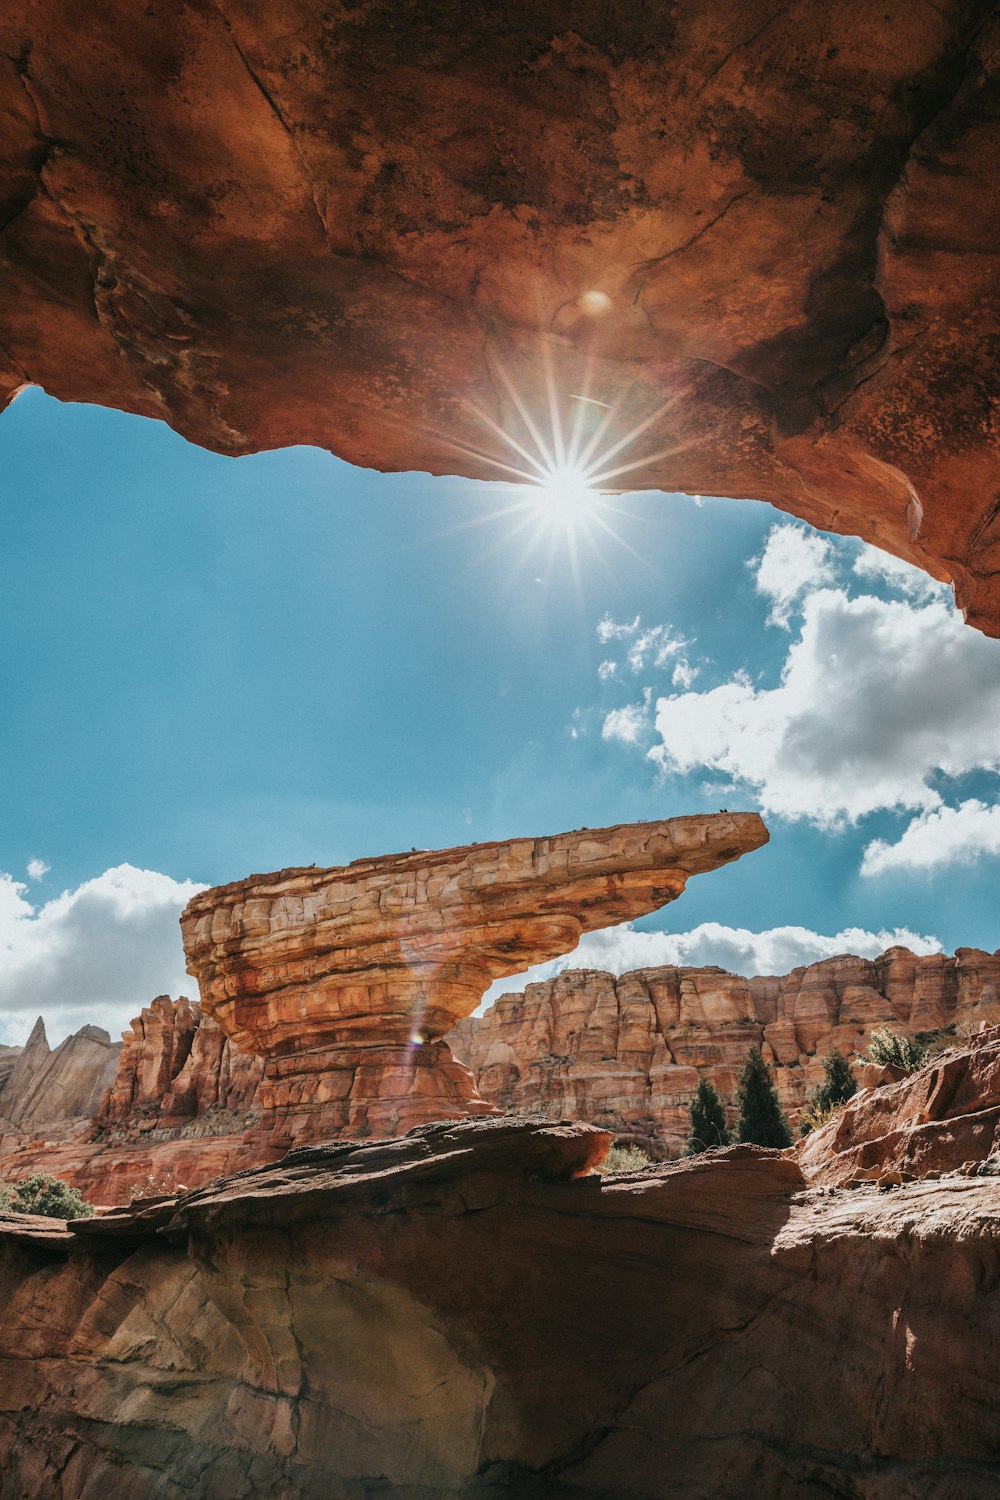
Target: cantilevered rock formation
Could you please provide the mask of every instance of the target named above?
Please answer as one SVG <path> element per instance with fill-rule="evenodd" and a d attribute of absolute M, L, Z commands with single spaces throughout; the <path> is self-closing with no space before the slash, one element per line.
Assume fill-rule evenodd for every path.
<path fill-rule="evenodd" d="M 277 1140 L 395 1134 L 421 1123 L 495 1110 L 478 1095 L 471 1075 L 440 1038 L 472 1012 L 491 982 L 572 950 L 583 933 L 650 913 L 680 896 L 690 876 L 715 869 L 766 843 L 768 834 L 758 815 L 726 813 L 390 856 L 330 869 L 294 868 L 205 891 L 192 900 L 180 918 L 189 970 L 199 981 L 202 1006 L 240 1047 L 267 1059 L 260 1094 L 265 1123 Z"/>

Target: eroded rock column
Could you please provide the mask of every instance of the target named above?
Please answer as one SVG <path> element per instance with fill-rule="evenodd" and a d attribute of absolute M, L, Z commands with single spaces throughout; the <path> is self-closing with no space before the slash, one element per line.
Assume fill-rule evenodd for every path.
<path fill-rule="evenodd" d="M 420 1123 L 496 1111 L 477 1092 L 472 1075 L 441 1038 L 473 1011 L 492 982 L 572 950 L 583 933 L 650 913 L 680 896 L 689 876 L 718 868 L 767 842 L 767 831 L 756 813 L 690 817 L 368 859 L 332 869 L 293 868 L 209 890 L 192 899 L 180 920 L 189 970 L 199 982 L 202 1006 L 240 1047 L 266 1059 L 261 1096 L 265 1127 L 277 1141 L 398 1134 Z"/>

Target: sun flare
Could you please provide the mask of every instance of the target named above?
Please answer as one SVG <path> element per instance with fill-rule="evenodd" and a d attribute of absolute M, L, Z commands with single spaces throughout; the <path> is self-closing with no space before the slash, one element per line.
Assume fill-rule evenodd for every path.
<path fill-rule="evenodd" d="M 563 529 L 573 529 L 586 521 L 600 500 L 598 492 L 592 487 L 587 472 L 579 465 L 565 463 L 556 466 L 532 486 L 526 502 L 537 511 L 539 520 Z"/>

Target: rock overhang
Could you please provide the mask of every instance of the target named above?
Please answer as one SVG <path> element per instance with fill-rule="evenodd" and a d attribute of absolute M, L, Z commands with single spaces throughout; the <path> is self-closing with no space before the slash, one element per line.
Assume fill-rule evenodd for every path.
<path fill-rule="evenodd" d="M 794 4 L 781 10 L 687 0 L 653 14 L 620 3 L 470 9 L 445 0 L 365 0 L 345 11 L 304 5 L 134 8 L 118 0 L 88 14 L 84 46 L 62 0 L 15 0 L 0 24 L 0 101 L 9 125 L 0 170 L 0 400 L 32 381 L 64 399 L 96 401 L 164 419 L 194 441 L 228 454 L 312 442 L 369 467 L 502 477 L 486 424 L 523 436 L 522 408 L 547 413 L 549 380 L 563 399 L 582 391 L 613 405 L 619 434 L 648 423 L 608 485 L 758 497 L 833 531 L 854 533 L 955 582 L 960 603 L 980 628 L 1000 633 L 996 356 L 999 132 L 992 107 L 997 22 L 991 3 L 929 8 Z"/>

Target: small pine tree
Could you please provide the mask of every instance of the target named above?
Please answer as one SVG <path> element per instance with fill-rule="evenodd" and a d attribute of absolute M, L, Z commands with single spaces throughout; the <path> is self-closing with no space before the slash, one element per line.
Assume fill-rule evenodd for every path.
<path fill-rule="evenodd" d="M 824 1081 L 816 1090 L 813 1102 L 822 1109 L 839 1106 L 848 1101 L 857 1091 L 857 1083 L 847 1059 L 842 1053 L 837 1050 L 823 1059 L 825 1076 Z"/>
<path fill-rule="evenodd" d="M 738 1117 L 736 1135 L 739 1142 L 756 1144 L 765 1147 L 784 1148 L 793 1144 L 787 1121 L 781 1109 L 771 1071 L 764 1060 L 759 1045 L 749 1047 L 738 1081 Z"/>
<path fill-rule="evenodd" d="M 685 1145 L 684 1154 L 690 1156 L 716 1147 L 730 1145 L 731 1137 L 726 1125 L 725 1111 L 721 1100 L 712 1083 L 703 1076 L 699 1076 L 697 1089 L 689 1104 L 690 1132 Z"/>
<path fill-rule="evenodd" d="M 42 1173 L 37 1173 L 18 1182 L 13 1190 L 7 1188 L 0 1196 L 0 1208 L 13 1213 L 71 1219 L 93 1216 L 94 1210 L 78 1191 L 59 1179 Z"/>

